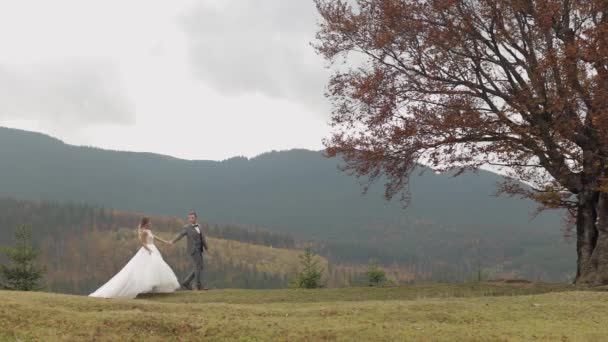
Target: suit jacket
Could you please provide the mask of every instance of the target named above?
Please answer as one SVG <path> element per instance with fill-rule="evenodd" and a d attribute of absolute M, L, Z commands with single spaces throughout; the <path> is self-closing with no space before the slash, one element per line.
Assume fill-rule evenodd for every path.
<path fill-rule="evenodd" d="M 202 253 L 203 249 L 208 251 L 208 246 L 204 235 L 201 227 L 199 225 L 200 235 L 196 230 L 193 225 L 187 223 L 183 228 L 174 238 L 171 242 L 174 243 L 185 237 L 183 236 L 187 237 L 187 250 L 188 254 L 193 255 L 197 253 Z"/>

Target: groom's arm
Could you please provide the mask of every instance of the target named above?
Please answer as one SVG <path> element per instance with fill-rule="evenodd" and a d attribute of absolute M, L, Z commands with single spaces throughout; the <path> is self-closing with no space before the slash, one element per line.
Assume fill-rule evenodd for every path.
<path fill-rule="evenodd" d="M 209 248 L 208 247 L 207 241 L 205 235 L 201 234 L 202 236 L 202 245 L 204 250 L 208 252 Z"/>
<path fill-rule="evenodd" d="M 186 228 L 183 228 L 181 232 L 174 237 L 170 242 L 170 244 L 174 244 L 175 243 L 181 239 L 188 234 Z"/>
<path fill-rule="evenodd" d="M 159 241 L 165 244 L 169 244 L 172 242 L 163 239 L 155 235 L 153 236 L 155 240 Z"/>

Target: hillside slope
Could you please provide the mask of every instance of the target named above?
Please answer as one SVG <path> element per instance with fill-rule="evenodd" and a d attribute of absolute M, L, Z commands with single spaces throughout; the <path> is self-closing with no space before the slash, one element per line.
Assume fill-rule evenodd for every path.
<path fill-rule="evenodd" d="M 136 226 L 141 214 L 66 203 L 23 201 L 0 199 L 0 246 L 12 243 L 12 235 L 15 227 L 23 223 L 32 227 L 33 241 L 41 250 L 40 262 L 48 268 L 46 282 L 50 291 L 85 294 L 92 292 L 124 266 L 140 247 L 136 234 Z M 210 249 L 205 258 L 205 275 L 206 285 L 211 288 L 285 288 L 297 272 L 301 250 L 295 249 L 295 243 L 291 237 L 262 230 L 232 226 L 202 224 L 208 238 Z M 175 246 L 158 245 L 164 257 L 180 278 L 190 271 L 190 260 L 185 251 L 185 241 Z M 173 217 L 153 216 L 152 227 L 156 235 L 170 239 L 180 230 L 184 222 Z M 320 258 L 321 263 L 327 270 L 327 259 Z M 0 253 L 0 263 L 6 261 Z"/>

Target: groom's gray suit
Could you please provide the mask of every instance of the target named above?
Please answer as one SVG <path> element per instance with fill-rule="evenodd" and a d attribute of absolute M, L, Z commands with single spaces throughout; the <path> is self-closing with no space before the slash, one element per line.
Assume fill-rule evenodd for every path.
<path fill-rule="evenodd" d="M 203 288 L 202 280 L 203 264 L 203 250 L 208 250 L 208 246 L 201 227 L 197 224 L 194 225 L 188 224 L 183 227 L 181 232 L 175 236 L 171 243 L 175 243 L 185 236 L 187 237 L 187 252 L 191 257 L 194 269 L 184 280 L 182 283 L 182 287 L 190 288 L 191 281 L 195 279 L 195 284 L 198 290 Z M 197 232 L 196 227 L 198 227 L 200 232 Z"/>

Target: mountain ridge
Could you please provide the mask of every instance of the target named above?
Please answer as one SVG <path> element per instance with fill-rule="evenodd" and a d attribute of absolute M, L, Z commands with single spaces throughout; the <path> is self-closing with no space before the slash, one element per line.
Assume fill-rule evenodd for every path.
<path fill-rule="evenodd" d="M 50 142 L 62 145 L 67 147 L 80 148 L 113 152 L 145 155 L 172 159 L 189 162 L 221 162 L 230 161 L 236 159 L 243 159 L 248 160 L 255 159 L 264 155 L 277 152 L 301 151 L 319 153 L 323 152 L 323 150 L 314 150 L 302 148 L 296 148 L 266 151 L 252 157 L 237 155 L 220 160 L 206 159 L 195 159 L 183 158 L 167 154 L 147 151 L 138 151 L 114 149 L 105 148 L 94 146 L 86 145 L 70 144 L 59 138 L 55 137 L 50 134 L 42 132 L 32 131 L 4 126 L 0 126 L 0 134 L 11 134 L 20 135 L 24 137 L 35 137 L 40 140 L 46 140 Z"/>

